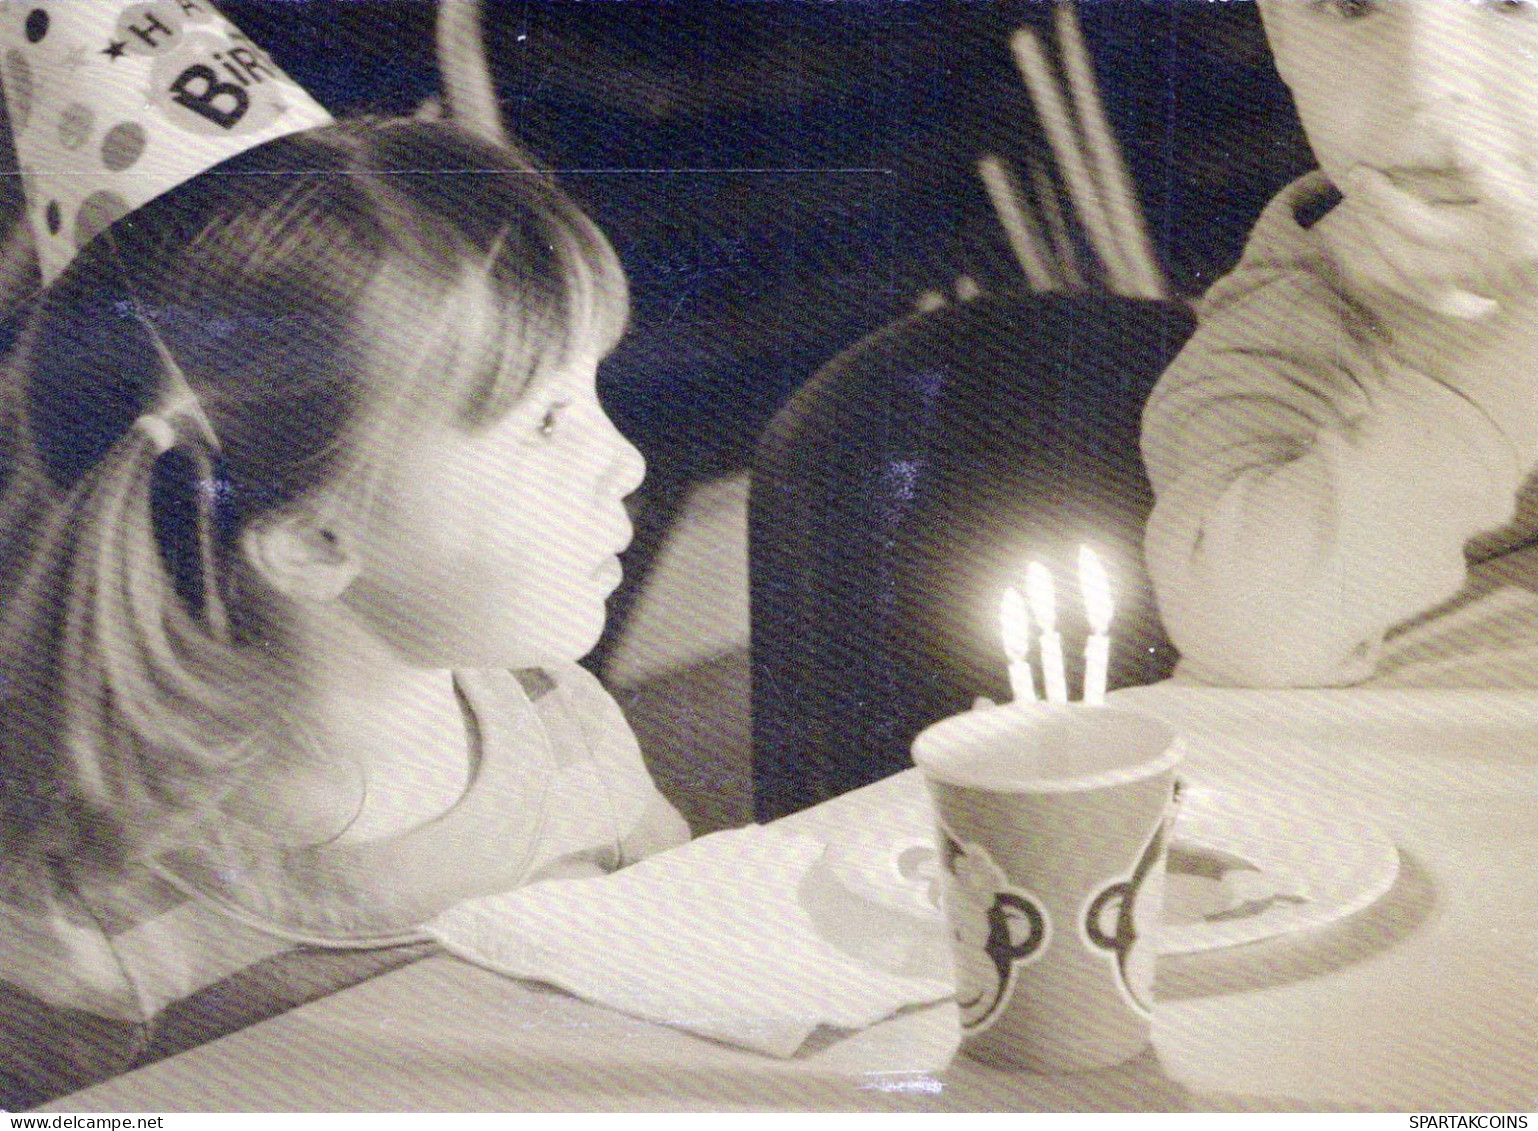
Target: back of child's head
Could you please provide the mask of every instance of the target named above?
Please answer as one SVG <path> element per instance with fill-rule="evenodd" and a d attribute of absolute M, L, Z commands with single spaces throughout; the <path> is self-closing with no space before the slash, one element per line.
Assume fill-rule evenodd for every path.
<path fill-rule="evenodd" d="M 303 505 L 367 506 L 368 482 L 402 428 L 451 419 L 473 429 L 492 420 L 575 351 L 605 351 L 620 334 L 627 309 L 623 276 L 605 239 L 551 181 L 514 153 L 441 123 L 366 120 L 325 127 L 267 143 L 164 195 L 94 239 L 38 302 L 6 367 L 0 515 L 0 774 L 0 855 L 68 858 L 109 870 L 174 840 L 264 759 L 295 758 L 295 744 L 272 741 L 301 673 L 286 662 L 283 601 L 264 586 L 238 548 L 241 531 L 265 516 Z"/>

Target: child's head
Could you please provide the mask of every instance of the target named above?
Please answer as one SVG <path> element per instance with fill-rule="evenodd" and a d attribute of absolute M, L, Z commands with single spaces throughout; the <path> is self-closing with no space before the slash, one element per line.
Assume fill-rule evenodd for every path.
<path fill-rule="evenodd" d="M 1529 194 L 1538 189 L 1538 5 L 1521 0 L 1264 0 L 1260 7 L 1278 69 L 1288 85 L 1321 169 L 1339 186 L 1352 166 L 1366 165 L 1386 174 L 1405 190 L 1429 202 L 1466 202 L 1479 196 L 1482 182 L 1519 180 L 1510 191 Z"/>
<path fill-rule="evenodd" d="M 624 278 L 604 237 L 551 182 L 513 155 L 439 123 L 365 122 L 325 127 L 264 145 L 156 200 L 91 243 L 42 299 L 10 363 L 5 510 L 0 513 L 0 646 L 6 841 L 43 829 L 65 811 L 77 842 L 101 823 L 104 845 L 161 814 L 195 810 L 252 750 L 304 677 L 285 662 L 290 633 L 309 607 L 340 606 L 405 661 L 419 666 L 524 665 L 579 656 L 595 642 L 628 527 L 620 500 L 639 483 L 640 459 L 601 413 L 593 386 L 594 366 L 620 334 L 627 311 Z"/>

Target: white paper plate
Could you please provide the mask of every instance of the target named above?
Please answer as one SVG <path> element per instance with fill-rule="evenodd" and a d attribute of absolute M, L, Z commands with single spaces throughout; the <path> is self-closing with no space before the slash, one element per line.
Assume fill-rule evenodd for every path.
<path fill-rule="evenodd" d="M 1364 909 L 1389 890 L 1398 874 L 1399 855 L 1392 841 L 1378 828 L 1348 813 L 1314 803 L 1286 802 L 1269 799 L 1262 803 L 1197 786 L 1186 788 L 1171 843 L 1160 953 L 1190 953 L 1244 944 L 1325 925 Z"/>
<path fill-rule="evenodd" d="M 1390 889 L 1398 873 L 1399 858 L 1393 842 L 1380 830 L 1360 817 L 1318 803 L 1264 801 L 1186 783 L 1171 845 L 1160 952 L 1169 954 L 1192 953 L 1239 945 L 1326 925 L 1367 907 Z M 876 822 L 849 829 L 830 842 L 822 867 L 837 886 L 828 907 L 840 908 L 838 937 L 854 931 L 844 920 L 880 937 L 882 947 L 910 944 L 909 934 L 948 947 L 938 902 L 938 868 L 932 834 L 918 832 L 931 822 L 927 799 L 915 793 L 911 812 L 898 813 L 890 823 Z"/>

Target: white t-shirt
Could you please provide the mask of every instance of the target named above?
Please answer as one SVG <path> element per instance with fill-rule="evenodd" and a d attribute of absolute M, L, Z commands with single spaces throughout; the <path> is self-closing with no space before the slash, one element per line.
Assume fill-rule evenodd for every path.
<path fill-rule="evenodd" d="M 415 828 L 384 838 L 296 848 L 274 845 L 259 832 L 230 819 L 207 829 L 200 842 L 170 853 L 110 885 L 76 883 L 66 867 L 44 878 L 27 898 L 0 904 L 0 978 L 42 1002 L 132 1023 L 149 1023 L 165 1006 L 299 944 L 327 947 L 379 947 L 421 940 L 420 925 L 462 899 L 577 870 L 612 870 L 688 839 L 688 826 L 652 784 L 633 735 L 615 703 L 592 676 L 575 664 L 519 674 L 491 671 L 457 673 L 455 680 L 477 735 L 469 786 L 451 810 Z"/>

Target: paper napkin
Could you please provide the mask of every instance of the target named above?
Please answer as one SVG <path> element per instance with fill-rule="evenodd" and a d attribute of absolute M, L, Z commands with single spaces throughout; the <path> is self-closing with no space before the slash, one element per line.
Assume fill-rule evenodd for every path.
<path fill-rule="evenodd" d="M 549 983 L 608 1008 L 778 1057 L 789 1057 L 819 1026 L 852 1031 L 869 1026 L 904 1007 L 937 1001 L 952 996 L 951 971 L 944 965 L 923 977 L 881 968 L 832 938 L 824 914 L 815 921 L 802 892 L 816 883 L 826 846 L 817 839 L 760 826 L 707 836 L 604 877 L 550 881 L 456 906 L 428 927 L 452 954 L 503 974 Z"/>

